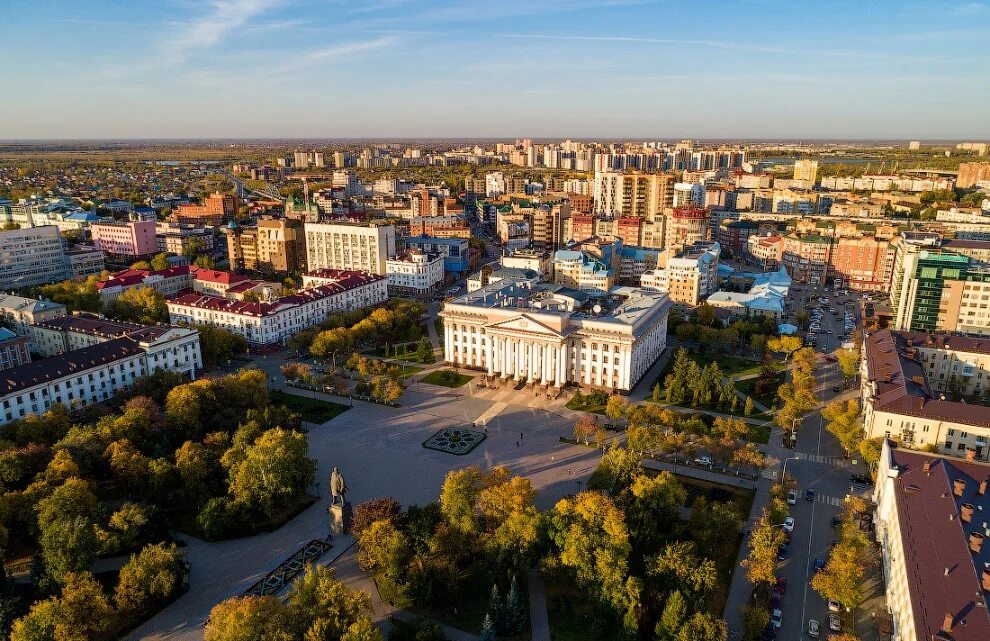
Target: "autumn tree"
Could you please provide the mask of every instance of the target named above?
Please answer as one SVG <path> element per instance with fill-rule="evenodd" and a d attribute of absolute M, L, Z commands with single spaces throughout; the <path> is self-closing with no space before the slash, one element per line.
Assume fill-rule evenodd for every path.
<path fill-rule="evenodd" d="M 288 610 L 279 599 L 273 596 L 247 596 L 227 599 L 212 608 L 203 633 L 204 641 L 290 641 L 294 637 L 286 631 L 292 630 L 293 622 Z"/>
<path fill-rule="evenodd" d="M 120 320 L 151 324 L 168 321 L 168 310 L 164 295 L 151 287 L 130 288 L 121 293 L 113 303 L 107 309 L 107 314 Z"/>
<path fill-rule="evenodd" d="M 757 584 L 762 583 L 769 585 L 775 582 L 778 550 L 785 540 L 785 535 L 781 528 L 770 522 L 769 513 L 765 511 L 753 529 L 750 536 L 750 554 L 741 564 L 747 569 L 747 576 L 751 583 Z"/>
<path fill-rule="evenodd" d="M 863 430 L 859 422 L 860 414 L 860 408 L 858 400 L 854 399 L 844 400 L 836 399 L 827 405 L 822 411 L 822 417 L 827 421 L 826 429 L 836 437 L 844 449 L 848 452 L 853 452 L 857 451 L 862 440 Z"/>
<path fill-rule="evenodd" d="M 14 622 L 10 636 L 10 641 L 101 641 L 106 638 L 113 620 L 113 608 L 99 584 L 89 572 L 68 573 L 64 578 L 60 596 L 36 602 L 27 614 Z"/>
<path fill-rule="evenodd" d="M 847 382 L 855 378 L 858 373 L 860 363 L 859 352 L 849 349 L 839 349 L 835 354 L 841 371 L 845 381 Z"/>
<path fill-rule="evenodd" d="M 150 260 L 150 268 L 156 271 L 161 271 L 169 268 L 170 266 L 168 253 L 162 252 L 157 254 Z"/>
<path fill-rule="evenodd" d="M 670 524 L 676 522 L 679 508 L 683 506 L 687 498 L 687 492 L 674 475 L 667 471 L 663 471 L 655 476 L 644 474 L 637 475 L 629 489 L 632 499 L 627 510 L 627 520 L 633 537 L 639 542 L 657 541 L 661 533 L 668 530 Z"/>
<path fill-rule="evenodd" d="M 627 403 L 623 397 L 617 394 L 613 394 L 608 399 L 605 410 L 607 418 L 617 422 L 625 414 Z"/>
<path fill-rule="evenodd" d="M 592 414 L 582 414 L 575 423 L 573 432 L 575 440 L 582 441 L 587 445 L 589 441 L 594 435 L 598 428 L 597 420 Z"/>
<path fill-rule="evenodd" d="M 767 348 L 771 351 L 784 354 L 785 362 L 791 355 L 802 347 L 802 339 L 798 336 L 783 335 L 781 336 L 769 338 L 767 342 Z"/>
<path fill-rule="evenodd" d="M 231 473 L 230 493 L 235 499 L 255 508 L 267 516 L 272 516 L 293 503 L 314 480 L 315 462 L 307 456 L 307 442 L 305 436 L 298 432 L 275 428 L 265 432 L 246 450 L 244 459 Z"/>
<path fill-rule="evenodd" d="M 639 604 L 631 602 L 627 588 L 629 556 L 631 548 L 624 516 L 611 499 L 602 493 L 586 491 L 558 502 L 547 518 L 548 535 L 554 546 L 554 561 L 573 573 L 579 585 L 583 586 L 595 598 L 622 614 Z"/>

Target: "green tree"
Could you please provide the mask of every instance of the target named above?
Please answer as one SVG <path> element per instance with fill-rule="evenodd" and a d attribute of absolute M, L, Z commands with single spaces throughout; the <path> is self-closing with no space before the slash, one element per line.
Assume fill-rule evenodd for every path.
<path fill-rule="evenodd" d="M 275 428 L 265 432 L 246 450 L 244 459 L 232 472 L 232 480 L 230 484 L 230 493 L 237 500 L 254 507 L 267 516 L 272 516 L 294 502 L 314 480 L 315 470 L 314 461 L 306 457 L 307 443 L 305 436 L 298 432 Z"/>
<path fill-rule="evenodd" d="M 683 625 L 677 636 L 676 641 L 726 641 L 728 637 L 728 631 L 727 624 L 721 619 L 709 614 L 701 612 L 697 612 Z"/>
<path fill-rule="evenodd" d="M 170 263 L 168 259 L 169 256 L 167 252 L 162 252 L 157 254 L 150 260 L 150 268 L 156 271 L 161 271 L 170 268 Z"/>
<path fill-rule="evenodd" d="M 627 510 L 626 518 L 633 536 L 640 543 L 657 542 L 660 534 L 669 530 L 669 526 L 677 521 L 679 508 L 684 505 L 687 498 L 687 492 L 674 475 L 667 471 L 663 471 L 655 476 L 644 474 L 636 476 L 630 488 L 632 499 Z"/>
<path fill-rule="evenodd" d="M 182 557 L 174 543 L 161 543 L 146 546 L 136 555 L 131 555 L 129 562 L 121 569 L 115 593 L 115 602 L 122 610 L 139 611 L 156 601 L 164 601 L 176 593 L 182 585 L 184 570 Z"/>
<path fill-rule="evenodd" d="M 113 609 L 102 589 L 89 572 L 66 574 L 60 596 L 35 603 L 28 614 L 14 622 L 10 637 L 11 641 L 102 641 L 106 637 L 113 620 Z"/>
<path fill-rule="evenodd" d="M 509 591 L 506 597 L 504 612 L 503 616 L 504 620 L 505 630 L 507 634 L 518 634 L 523 630 L 527 621 L 527 614 L 528 604 L 523 603 L 516 576 L 514 574 L 510 583 Z"/>
<path fill-rule="evenodd" d="M 41 286 L 38 290 L 39 295 L 44 298 L 65 305 L 71 311 L 101 312 L 103 307 L 97 283 L 100 277 L 93 275 L 84 280 L 69 280 L 49 285 Z"/>
<path fill-rule="evenodd" d="M 865 461 L 871 470 L 875 470 L 879 462 L 882 450 L 883 442 L 883 437 L 876 437 L 862 440 L 859 445 L 859 450 Z"/>
<path fill-rule="evenodd" d="M 300 578 L 295 580 L 287 598 L 287 607 L 293 626 L 300 638 L 305 640 L 316 639 L 330 641 L 359 641 L 380 640 L 381 636 L 374 627 L 367 613 L 370 609 L 370 596 L 364 592 L 353 593 L 337 579 L 335 570 L 324 566 L 309 566 Z"/>
<path fill-rule="evenodd" d="M 353 337 L 349 330 L 342 328 L 338 328 L 321 332 L 315 336 L 310 347 L 310 352 L 313 356 L 320 357 L 329 357 L 336 352 L 344 352 L 350 349 L 353 344 Z"/>
<path fill-rule="evenodd" d="M 655 641 L 674 641 L 686 618 L 688 610 L 686 601 L 680 591 L 675 590 L 668 595 L 660 620 L 656 625 L 654 637 Z"/>
<path fill-rule="evenodd" d="M 207 325 L 195 325 L 194 328 L 199 332 L 200 346 L 204 367 L 211 368 L 221 364 L 245 352 L 247 348 L 247 343 L 244 337 L 224 329 Z"/>
<path fill-rule="evenodd" d="M 168 321 L 168 309 L 164 295 L 150 287 L 127 289 L 117 297 L 117 299 L 108 307 L 107 314 L 120 320 L 151 324 Z"/>
<path fill-rule="evenodd" d="M 405 572 L 411 552 L 409 543 L 404 533 L 397 528 L 395 524 L 388 520 L 383 519 L 374 522 L 363 530 L 358 540 L 358 559 L 360 567 L 378 577 L 384 577 L 395 583 L 401 581 Z"/>
<path fill-rule="evenodd" d="M 145 270 L 149 271 L 153 269 L 151 265 L 148 261 L 141 260 L 143 261 L 138 261 L 130 265 L 130 269 L 135 270 Z"/>

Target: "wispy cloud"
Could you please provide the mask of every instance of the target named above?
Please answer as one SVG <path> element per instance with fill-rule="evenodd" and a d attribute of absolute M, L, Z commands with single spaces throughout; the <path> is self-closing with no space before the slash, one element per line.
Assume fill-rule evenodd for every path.
<path fill-rule="evenodd" d="M 212 0 L 208 4 L 210 10 L 205 14 L 183 25 L 163 41 L 159 47 L 161 55 L 159 59 L 162 63 L 175 65 L 183 63 L 193 55 L 217 45 L 234 32 L 247 26 L 254 18 L 278 6 L 281 2 L 270 0 Z M 259 24 L 252 27 L 258 28 Z"/>
<path fill-rule="evenodd" d="M 393 36 L 383 36 L 371 40 L 343 43 L 330 46 L 312 49 L 303 52 L 293 58 L 291 62 L 268 70 L 267 74 L 280 74 L 315 66 L 336 62 L 353 57 L 354 55 L 388 47 L 396 42 L 397 38 Z"/>

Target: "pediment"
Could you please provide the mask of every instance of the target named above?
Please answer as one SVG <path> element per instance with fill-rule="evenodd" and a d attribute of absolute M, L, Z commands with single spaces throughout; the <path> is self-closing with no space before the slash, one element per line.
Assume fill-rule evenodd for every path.
<path fill-rule="evenodd" d="M 538 321 L 526 314 L 521 315 L 485 326 L 487 331 L 511 331 L 524 333 L 534 335 L 558 338 L 562 336 L 559 332 Z"/>

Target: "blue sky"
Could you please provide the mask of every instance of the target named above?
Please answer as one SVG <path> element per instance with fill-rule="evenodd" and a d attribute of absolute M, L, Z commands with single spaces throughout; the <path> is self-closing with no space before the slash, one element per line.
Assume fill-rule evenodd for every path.
<path fill-rule="evenodd" d="M 0 22 L 0 139 L 92 137 L 401 137 L 453 136 L 859 138 L 990 139 L 990 2 L 946 1 L 600 0 L 2 0 Z"/>

